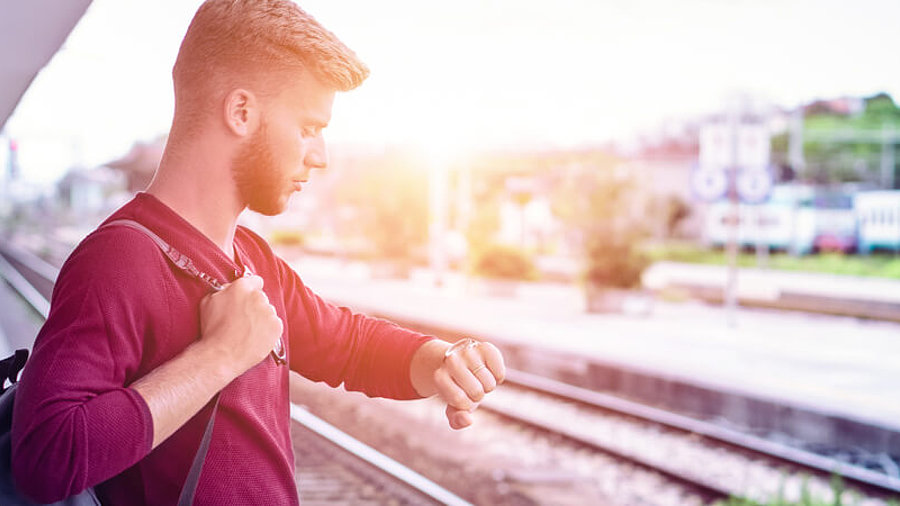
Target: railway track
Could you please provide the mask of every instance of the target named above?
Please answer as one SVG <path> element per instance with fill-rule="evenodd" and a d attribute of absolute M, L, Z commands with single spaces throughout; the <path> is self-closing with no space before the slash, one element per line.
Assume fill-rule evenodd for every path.
<path fill-rule="evenodd" d="M 296 404 L 291 404 L 292 438 L 297 463 L 296 476 L 303 505 L 345 504 L 396 505 L 469 505 L 470 503 L 398 462 L 359 442 Z M 35 256 L 0 243 L 0 276 L 39 314 L 45 319 L 49 311 L 49 299 L 58 269 Z"/>
<path fill-rule="evenodd" d="M 704 422 L 600 393 L 576 387 L 519 371 L 509 371 L 506 386 L 533 393 L 659 427 L 706 441 L 750 456 L 768 461 L 773 466 L 787 466 L 792 472 L 821 477 L 826 480 L 838 475 L 848 485 L 872 497 L 887 498 L 900 497 L 900 479 L 823 456 Z M 536 410 L 518 409 L 515 402 L 505 404 L 488 399 L 481 407 L 504 418 L 563 438 L 647 470 L 659 473 L 710 503 L 730 497 L 745 495 L 748 490 L 741 490 L 732 484 L 700 475 L 693 469 L 680 467 L 671 463 L 648 457 L 574 428 L 570 420 L 535 416 Z M 20 257 L 12 260 L 20 267 L 30 263 Z M 45 266 L 34 270 L 52 274 L 52 266 Z M 33 272 L 25 277 L 37 277 Z M 295 407 L 299 414 L 302 408 Z"/>
<path fill-rule="evenodd" d="M 539 376 L 513 370 L 509 372 L 504 386 L 556 399 L 571 406 L 578 406 L 651 425 L 742 454 L 754 459 L 764 459 L 773 467 L 779 467 L 804 476 L 818 476 L 827 482 L 838 476 L 848 486 L 871 497 L 900 500 L 900 478 L 778 443 L 707 422 L 694 419 L 609 395 L 577 387 Z M 717 480 L 697 472 L 696 466 L 679 466 L 669 461 L 659 461 L 657 452 L 645 453 L 635 451 L 627 444 L 620 444 L 594 431 L 585 430 L 569 416 L 543 415 L 525 400 L 501 403 L 488 399 L 480 407 L 502 417 L 562 436 L 578 443 L 650 470 L 654 470 L 683 485 L 710 501 L 744 495 L 747 491 L 736 487 L 727 480 Z"/>

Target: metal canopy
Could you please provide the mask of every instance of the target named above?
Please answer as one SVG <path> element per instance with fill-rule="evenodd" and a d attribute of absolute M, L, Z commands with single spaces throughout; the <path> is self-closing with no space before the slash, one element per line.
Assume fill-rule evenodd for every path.
<path fill-rule="evenodd" d="M 91 2 L 91 0 L 0 0 L 0 131 L 3 128 L 21 98 L 39 72 L 49 61 L 62 45 Z"/>

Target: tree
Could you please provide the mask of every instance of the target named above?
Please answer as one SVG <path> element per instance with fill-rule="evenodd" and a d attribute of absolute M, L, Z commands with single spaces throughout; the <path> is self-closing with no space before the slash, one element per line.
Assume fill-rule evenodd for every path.
<path fill-rule="evenodd" d="M 824 184 L 838 182 L 856 182 L 881 183 L 886 175 L 882 173 L 883 140 L 882 131 L 900 132 L 900 110 L 888 94 L 880 93 L 863 100 L 863 108 L 857 112 L 842 106 L 846 101 L 820 101 L 806 107 L 804 122 L 804 156 L 806 160 L 806 170 L 799 175 L 802 180 Z M 773 137 L 773 158 L 782 161 L 786 158 L 787 135 Z M 892 144 L 887 149 L 893 149 L 894 166 L 886 169 L 895 187 L 900 183 L 900 179 L 895 176 L 900 158 L 897 144 Z"/>
<path fill-rule="evenodd" d="M 554 193 L 554 213 L 577 231 L 584 262 L 584 278 L 589 285 L 622 288 L 630 288 L 640 283 L 640 276 L 648 262 L 637 248 L 639 240 L 645 235 L 645 227 L 634 215 L 636 182 L 615 159 L 610 158 L 604 165 L 587 164 L 570 167 L 565 173 Z"/>
<path fill-rule="evenodd" d="M 423 162 L 410 154 L 393 152 L 379 157 L 364 159 L 347 168 L 336 199 L 339 204 L 352 207 L 355 211 L 355 232 L 368 239 L 372 247 L 372 254 L 379 258 L 410 263 L 422 255 L 428 240 L 428 175 Z"/>

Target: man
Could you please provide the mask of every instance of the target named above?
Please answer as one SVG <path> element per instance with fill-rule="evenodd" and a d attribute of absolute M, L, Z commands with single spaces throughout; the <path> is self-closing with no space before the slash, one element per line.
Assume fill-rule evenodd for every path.
<path fill-rule="evenodd" d="M 13 477 L 24 494 L 48 503 L 94 486 L 104 504 L 175 504 L 211 411 L 210 399 L 221 391 L 214 433 L 195 497 L 198 504 L 298 504 L 289 427 L 288 369 L 269 355 L 280 341 L 287 352 L 287 366 L 310 379 L 376 396 L 406 399 L 439 394 L 448 404 L 446 414 L 452 428 L 469 426 L 475 405 L 504 378 L 503 360 L 496 348 L 486 343 L 445 355 L 448 343 L 330 305 L 314 294 L 259 236 L 235 223 L 245 207 L 269 215 L 283 211 L 292 192 L 299 191 L 313 169 L 327 166 L 322 131 L 329 122 L 334 94 L 358 86 L 369 72 L 353 53 L 289 0 L 209 0 L 200 7 L 185 36 L 174 67 L 175 115 L 165 152 L 151 185 L 108 218 L 137 220 L 194 261 L 200 270 L 228 285 L 211 296 L 209 287 L 172 267 L 151 239 L 139 231 L 120 226 L 99 227 L 77 247 L 60 271 L 48 319 L 37 338 L 32 357 L 20 381 L 13 424 Z"/>

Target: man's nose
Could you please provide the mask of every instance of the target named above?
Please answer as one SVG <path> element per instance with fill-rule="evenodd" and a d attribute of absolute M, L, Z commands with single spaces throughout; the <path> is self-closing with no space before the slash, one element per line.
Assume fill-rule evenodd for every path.
<path fill-rule="evenodd" d="M 305 159 L 305 165 L 310 168 L 318 168 L 323 169 L 327 167 L 327 154 L 323 135 L 320 133 L 309 144 Z"/>

